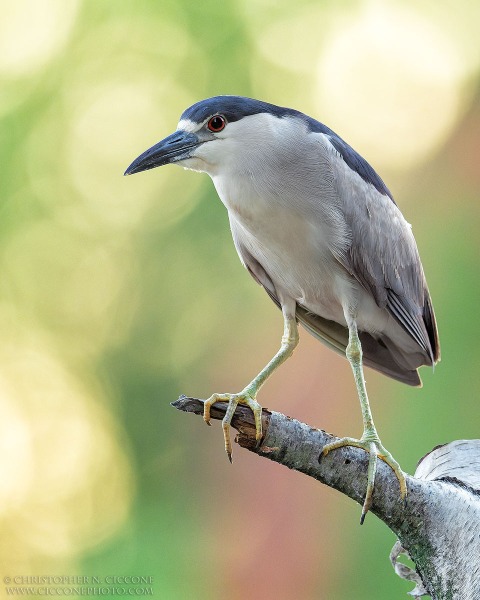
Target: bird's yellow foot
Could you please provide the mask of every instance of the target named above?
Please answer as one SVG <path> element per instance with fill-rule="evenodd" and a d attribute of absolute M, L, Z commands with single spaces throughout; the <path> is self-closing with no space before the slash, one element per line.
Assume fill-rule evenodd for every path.
<path fill-rule="evenodd" d="M 223 431 L 224 435 L 225 449 L 229 459 L 232 463 L 232 447 L 230 437 L 230 424 L 236 408 L 238 404 L 244 404 L 250 407 L 254 415 L 256 430 L 256 438 L 257 442 L 261 439 L 262 433 L 262 423 L 261 419 L 262 413 L 262 408 L 256 400 L 256 394 L 251 392 L 247 388 L 241 392 L 236 394 L 225 393 L 223 394 L 214 394 L 204 402 L 204 412 L 203 417 L 205 422 L 210 425 L 210 407 L 217 402 L 222 401 L 228 402 L 227 410 L 222 422 Z"/>
<path fill-rule="evenodd" d="M 407 493 L 407 489 L 405 476 L 399 464 L 385 448 L 376 434 L 372 435 L 364 434 L 360 440 L 346 437 L 325 446 L 322 451 L 322 455 L 325 456 L 331 451 L 342 447 L 351 446 L 363 449 L 370 454 L 368 469 L 367 488 L 360 521 L 362 525 L 366 515 L 371 506 L 372 502 L 377 463 L 377 458 L 379 458 L 389 465 L 395 474 L 399 482 L 401 499 L 405 500 Z"/>

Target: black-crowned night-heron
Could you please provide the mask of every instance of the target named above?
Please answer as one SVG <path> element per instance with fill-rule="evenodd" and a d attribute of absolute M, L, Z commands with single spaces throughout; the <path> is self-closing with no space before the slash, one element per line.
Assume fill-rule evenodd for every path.
<path fill-rule="evenodd" d="M 375 428 L 366 391 L 362 363 L 406 384 L 421 385 L 417 367 L 435 364 L 439 359 L 439 345 L 433 308 L 413 234 L 383 181 L 365 160 L 328 127 L 298 111 L 243 97 L 219 96 L 198 102 L 184 112 L 175 132 L 139 156 L 128 168 L 125 174 L 132 174 L 170 163 L 209 174 L 228 212 L 234 243 L 243 264 L 283 312 L 284 326 L 281 348 L 268 364 L 239 394 L 214 394 L 205 402 L 204 419 L 209 422 L 211 405 L 219 401 L 229 402 L 223 425 L 226 452 L 231 460 L 230 423 L 238 403 L 249 405 L 255 416 L 257 439 L 262 438 L 261 408 L 256 399 L 258 390 L 275 369 L 291 355 L 298 342 L 297 321 L 327 346 L 347 357 L 352 367 L 361 405 L 364 430 L 361 439 L 345 438 L 324 448 L 322 454 L 343 446 L 357 446 L 370 453 L 367 487 L 362 519 L 370 507 L 374 484 L 377 455 L 391 467 L 399 480 L 401 496 L 406 497 L 405 477 L 399 465 L 382 444 Z"/>

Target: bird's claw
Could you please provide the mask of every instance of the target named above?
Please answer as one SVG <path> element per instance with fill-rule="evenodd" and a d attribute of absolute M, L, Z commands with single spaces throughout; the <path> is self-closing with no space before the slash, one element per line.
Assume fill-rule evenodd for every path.
<path fill-rule="evenodd" d="M 367 487 L 361 515 L 360 524 L 363 524 L 366 515 L 372 504 L 375 479 L 378 458 L 385 462 L 393 471 L 399 482 L 401 498 L 405 501 L 407 494 L 407 489 L 405 476 L 399 464 L 382 444 L 378 436 L 366 435 L 359 440 L 346 437 L 324 446 L 321 456 L 325 456 L 333 450 L 343 447 L 351 446 L 360 448 L 369 453 L 369 460 L 367 480 Z"/>
<path fill-rule="evenodd" d="M 210 409 L 212 405 L 218 402 L 228 402 L 226 413 L 222 421 L 222 425 L 224 437 L 225 450 L 231 463 L 232 461 L 232 446 L 230 436 L 230 424 L 238 404 L 244 404 L 250 407 L 253 413 L 255 419 L 256 437 L 257 443 L 262 439 L 262 408 L 255 398 L 255 394 L 245 390 L 236 394 L 226 393 L 220 394 L 216 393 L 204 402 L 204 408 L 203 419 L 210 426 Z"/>

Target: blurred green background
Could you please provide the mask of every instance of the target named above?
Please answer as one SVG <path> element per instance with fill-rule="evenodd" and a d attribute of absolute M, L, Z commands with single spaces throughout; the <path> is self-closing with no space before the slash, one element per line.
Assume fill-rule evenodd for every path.
<path fill-rule="evenodd" d="M 171 166 L 124 179 L 122 172 L 137 155 L 172 131 L 184 109 L 197 100 L 220 93 L 246 95 L 299 109 L 328 124 L 366 157 L 386 181 L 415 232 L 438 317 L 443 359 L 434 372 L 423 369 L 424 389 L 410 389 L 370 371 L 366 373 L 373 411 L 383 442 L 410 474 L 419 458 L 440 442 L 479 436 L 478 251 L 480 172 L 480 3 L 472 1 L 335 1 L 189 0 L 18 0 L 1 3 L 0 38 L 0 210 L 0 560 L 2 575 L 143 575 L 153 577 L 155 597 L 169 599 L 265 598 L 279 600 L 404 598 L 411 585 L 396 578 L 387 558 L 395 536 L 372 515 L 359 527 L 360 506 L 311 480 L 235 448 L 232 467 L 223 453 L 221 427 L 204 428 L 200 419 L 178 413 L 168 404 L 181 393 L 207 398 L 213 391 L 238 391 L 278 348 L 282 329 L 281 313 L 241 267 L 231 241 L 226 214 L 208 177 Z M 302 331 L 300 348 L 259 394 L 260 403 L 342 436 L 361 434 L 361 416 L 349 365 Z"/>

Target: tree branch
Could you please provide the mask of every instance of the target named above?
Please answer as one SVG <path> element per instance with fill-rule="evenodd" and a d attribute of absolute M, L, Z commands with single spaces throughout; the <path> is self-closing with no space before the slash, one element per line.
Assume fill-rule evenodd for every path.
<path fill-rule="evenodd" d="M 371 510 L 397 535 L 403 548 L 396 544 L 392 553 L 393 564 L 401 550 L 406 550 L 414 562 L 421 579 L 412 594 L 418 598 L 428 592 L 433 600 L 478 600 L 480 594 L 480 492 L 459 477 L 454 477 L 466 466 L 450 459 L 453 455 L 448 445 L 443 452 L 441 461 L 427 465 L 428 455 L 422 467 L 425 474 L 423 479 L 406 475 L 408 494 L 405 502 L 401 500 L 398 481 L 393 472 L 385 463 L 379 460 Z M 368 456 L 363 450 L 351 447 L 341 448 L 322 457 L 322 448 L 338 438 L 282 414 L 264 409 L 262 415 L 263 435 L 259 445 L 255 439 L 255 427 L 252 412 L 248 407 L 238 405 L 231 424 L 238 432 L 236 441 L 243 448 L 305 474 L 339 491 L 362 505 L 366 487 Z M 172 406 L 182 411 L 203 415 L 203 400 L 181 396 Z M 223 419 L 227 404 L 219 401 L 211 409 L 211 419 Z M 479 444 L 464 455 L 466 461 L 478 460 Z M 396 572 L 403 576 L 410 570 L 397 564 Z M 436 468 L 439 479 L 431 474 Z M 409 579 L 415 578 L 415 574 L 410 571 Z"/>

